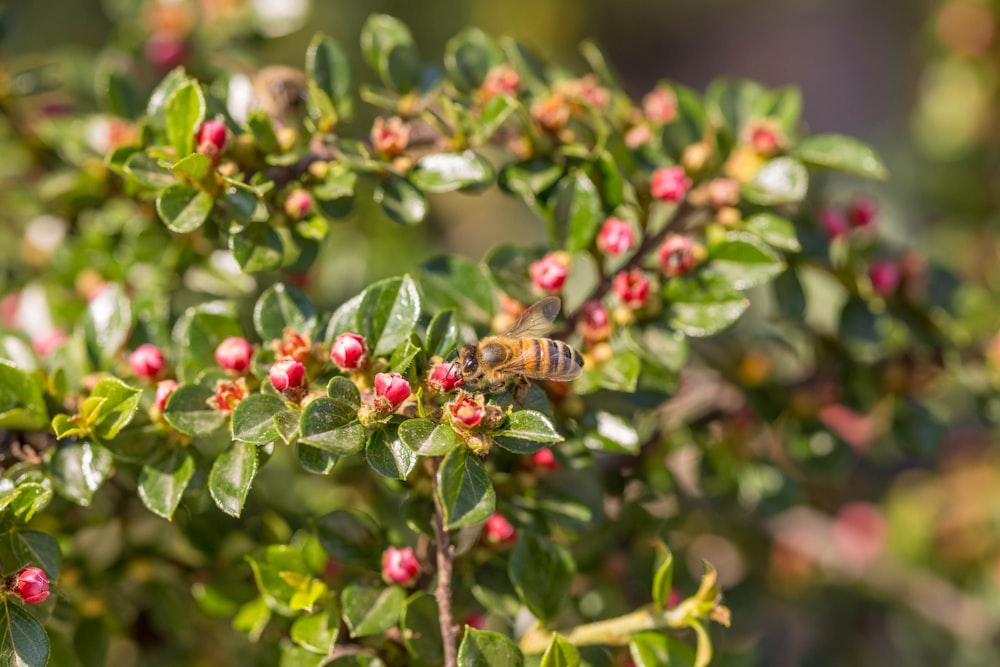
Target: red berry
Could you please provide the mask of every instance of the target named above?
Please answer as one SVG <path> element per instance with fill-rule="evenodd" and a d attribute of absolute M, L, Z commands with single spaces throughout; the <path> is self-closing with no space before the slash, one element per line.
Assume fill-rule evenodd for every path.
<path fill-rule="evenodd" d="M 857 198 L 848 205 L 847 212 L 847 219 L 851 226 L 856 228 L 863 227 L 868 227 L 874 223 L 877 212 L 877 203 L 873 198 L 864 196 Z"/>
<path fill-rule="evenodd" d="M 49 581 L 44 571 L 36 567 L 25 567 L 7 579 L 6 585 L 8 592 L 15 594 L 26 604 L 37 604 L 42 602 L 49 596 Z"/>
<path fill-rule="evenodd" d="M 831 240 L 845 234 L 849 228 L 849 224 L 847 218 L 844 213 L 839 210 L 831 208 L 822 208 L 818 214 L 818 220 L 820 225 Z"/>
<path fill-rule="evenodd" d="M 353 372 L 361 370 L 367 365 L 368 358 L 367 349 L 364 338 L 356 333 L 341 333 L 333 343 L 331 351 L 331 359 L 342 372 Z"/>
<path fill-rule="evenodd" d="M 238 374 L 242 374 L 249 369 L 253 352 L 252 345 L 245 339 L 241 337 L 230 337 L 220 343 L 215 352 L 215 358 L 220 367 L 228 371 L 232 371 Z"/>
<path fill-rule="evenodd" d="M 638 268 L 634 268 L 629 271 L 623 271 L 617 274 L 614 280 L 613 286 L 616 296 L 625 304 L 631 307 L 641 307 L 646 301 L 650 288 L 650 282 L 642 270 Z"/>
<path fill-rule="evenodd" d="M 481 402 L 477 401 L 470 396 L 463 394 L 456 400 L 448 404 L 448 409 L 454 424 L 462 428 L 470 429 L 474 428 L 480 424 L 485 414 L 485 407 Z"/>
<path fill-rule="evenodd" d="M 138 347 L 129 357 L 129 363 L 132 370 L 139 378 L 152 379 L 158 376 L 163 370 L 165 366 L 165 360 L 163 354 L 159 348 L 154 345 L 147 343 Z"/>
<path fill-rule="evenodd" d="M 484 536 L 487 542 L 494 544 L 504 544 L 513 541 L 516 537 L 516 531 L 513 525 L 503 516 L 499 513 L 495 513 L 485 522 L 484 529 Z"/>
<path fill-rule="evenodd" d="M 678 202 L 682 200 L 693 183 L 687 176 L 683 167 L 676 166 L 657 169 L 652 176 L 650 189 L 653 196 L 657 199 L 668 202 Z"/>
<path fill-rule="evenodd" d="M 411 547 L 399 549 L 390 546 L 384 553 L 382 559 L 382 576 L 387 582 L 404 586 L 408 586 L 415 582 L 420 572 L 420 565 Z"/>
<path fill-rule="evenodd" d="M 557 292 L 562 288 L 569 273 L 569 262 L 566 253 L 557 252 L 548 254 L 531 265 L 530 272 L 533 283 L 541 289 L 547 292 Z"/>
<path fill-rule="evenodd" d="M 604 252 L 613 256 L 619 256 L 634 248 L 635 236 L 632 226 L 628 222 L 615 218 L 610 218 L 605 221 L 598 235 L 597 240 L 598 247 Z"/>
<path fill-rule="evenodd" d="M 435 391 L 441 393 L 447 393 L 462 385 L 463 381 L 455 364 L 440 363 L 433 367 L 428 375 L 427 384 Z"/>
<path fill-rule="evenodd" d="M 407 380 L 398 373 L 377 373 L 374 378 L 375 404 L 378 409 L 388 412 L 394 409 L 407 399 L 411 393 L 411 388 Z"/>
<path fill-rule="evenodd" d="M 694 243 L 690 238 L 679 235 L 671 235 L 666 238 L 659 251 L 659 257 L 662 269 L 667 276 L 679 276 L 689 271 L 695 266 L 696 262 L 693 252 Z"/>

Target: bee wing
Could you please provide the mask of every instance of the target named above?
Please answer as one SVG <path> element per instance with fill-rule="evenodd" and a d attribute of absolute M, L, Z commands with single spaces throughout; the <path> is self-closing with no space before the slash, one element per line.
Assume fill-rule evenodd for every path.
<path fill-rule="evenodd" d="M 508 330 L 501 335 L 512 338 L 529 337 L 539 337 L 551 330 L 553 323 L 561 308 L 561 300 L 555 296 L 549 296 L 537 302 L 525 310 Z"/>

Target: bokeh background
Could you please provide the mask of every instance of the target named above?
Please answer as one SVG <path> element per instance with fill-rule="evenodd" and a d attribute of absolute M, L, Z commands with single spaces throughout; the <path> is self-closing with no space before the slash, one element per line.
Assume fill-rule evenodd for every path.
<path fill-rule="evenodd" d="M 893 176 L 879 185 L 846 178 L 830 183 L 831 204 L 843 204 L 863 192 L 878 200 L 880 229 L 902 249 L 914 249 L 966 280 L 969 310 L 980 314 L 969 335 L 986 337 L 998 327 L 997 227 L 1000 222 L 1000 59 L 997 0 L 503 0 L 368 1 L 319 0 L 197 0 L 200 13 L 158 13 L 139 0 L 18 0 L 6 3 L 4 53 L 12 72 L 32 72 L 13 86 L 33 87 L 32 77 L 52 77 L 54 98 L 94 105 L 94 68 L 104 59 L 131 53 L 148 90 L 160 76 L 146 41 L 151 30 L 181 30 L 190 71 L 209 80 L 216 71 L 278 63 L 301 66 L 306 45 L 317 30 L 335 37 L 359 64 L 358 32 L 370 12 L 386 12 L 408 23 L 427 61 L 439 61 L 447 39 L 470 24 L 496 35 L 511 34 L 554 62 L 579 70 L 584 62 L 575 49 L 582 38 L 595 37 L 635 98 L 665 77 L 701 90 L 717 76 L 748 77 L 769 86 L 794 85 L 803 91 L 805 121 L 812 131 L 852 134 L 878 148 Z M 669 538 L 681 544 L 693 580 L 703 556 L 717 565 L 733 612 L 733 628 L 715 631 L 720 665 L 1000 665 L 1000 476 L 994 430 L 972 417 L 948 423 L 946 443 L 920 466 L 895 461 L 858 461 L 866 484 L 846 490 L 834 479 L 813 490 L 813 506 L 775 516 L 751 501 L 735 507 L 712 503 L 712 488 L 704 489 L 705 506 Z M 384 220 L 364 223 L 364 210 L 336 229 L 313 287 L 320 303 L 334 305 L 374 279 L 399 272 L 447 249 L 477 258 L 499 240 L 542 241 L 526 208 L 494 192 L 480 197 L 444 196 L 432 199 L 432 217 L 426 226 L 403 230 Z M 318 513 L 326 509 L 316 485 L 305 485 L 283 498 L 260 499 L 262 505 L 302 504 Z M 354 123 L 366 128 L 372 117 L 361 113 Z M 19 213 L 0 210 L 0 222 Z M 162 0 L 161 7 L 186 5 Z"/>

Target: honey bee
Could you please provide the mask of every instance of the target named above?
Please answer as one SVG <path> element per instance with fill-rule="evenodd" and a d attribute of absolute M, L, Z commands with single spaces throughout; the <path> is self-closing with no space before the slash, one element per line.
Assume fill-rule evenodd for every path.
<path fill-rule="evenodd" d="M 550 296 L 539 301 L 523 312 L 510 329 L 498 336 L 487 337 L 474 344 L 466 344 L 460 349 L 458 365 L 464 383 L 479 387 L 480 391 L 496 391 L 505 387 L 511 379 L 524 383 L 527 379 L 542 380 L 568 381 L 577 378 L 582 371 L 583 361 L 579 352 L 569 344 L 558 340 L 538 337 L 549 331 L 562 305 L 558 297 Z"/>
<path fill-rule="evenodd" d="M 289 121 L 304 110 L 307 90 L 306 76 L 301 71 L 287 66 L 276 65 L 266 67 L 257 72 L 252 81 L 254 101 L 257 107 L 263 110 L 274 121 L 283 124 Z"/>

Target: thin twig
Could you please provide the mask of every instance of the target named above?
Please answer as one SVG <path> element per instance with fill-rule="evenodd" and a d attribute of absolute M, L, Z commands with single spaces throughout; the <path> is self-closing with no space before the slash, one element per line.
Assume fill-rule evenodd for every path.
<path fill-rule="evenodd" d="M 457 667 L 456 634 L 451 605 L 451 589 L 453 552 L 448 533 L 444 525 L 444 509 L 439 496 L 437 477 L 441 462 L 436 457 L 433 461 L 433 489 L 435 512 L 432 521 L 435 535 L 436 551 L 437 581 L 435 590 L 444 651 L 444 667 Z"/>

